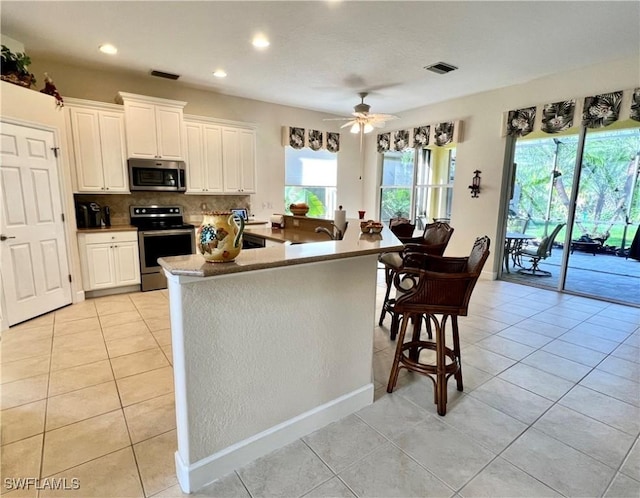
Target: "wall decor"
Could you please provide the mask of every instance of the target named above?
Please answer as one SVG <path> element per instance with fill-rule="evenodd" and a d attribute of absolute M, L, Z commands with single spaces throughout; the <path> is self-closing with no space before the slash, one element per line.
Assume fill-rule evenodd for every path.
<path fill-rule="evenodd" d="M 536 107 L 531 107 L 509 111 L 507 122 L 507 135 L 522 137 L 527 135 L 532 132 L 536 114 Z"/>
<path fill-rule="evenodd" d="M 324 148 L 324 132 L 317 130 L 308 130 L 308 137 L 307 142 L 308 146 L 311 150 L 316 151 L 320 150 Z"/>
<path fill-rule="evenodd" d="M 377 151 L 380 153 L 384 153 L 388 151 L 389 151 L 391 138 L 390 133 L 386 133 L 382 134 L 378 134 L 377 137 Z"/>
<path fill-rule="evenodd" d="M 422 126 L 413 128 L 413 146 L 416 148 L 425 148 L 429 144 L 430 126 Z"/>
<path fill-rule="evenodd" d="M 574 115 L 575 111 L 575 99 L 569 100 L 543 105 L 542 124 L 541 128 L 544 132 L 552 134 L 564 131 L 573 126 Z"/>
<path fill-rule="evenodd" d="M 630 113 L 630 118 L 636 121 L 640 121 L 640 88 L 636 88 L 633 92 Z"/>
<path fill-rule="evenodd" d="M 620 109 L 620 105 L 622 98 L 622 90 L 610 93 L 602 94 L 585 98 L 582 117 L 582 125 L 588 128 L 598 128 L 607 126 L 618 120 Z"/>
<path fill-rule="evenodd" d="M 340 149 L 340 133 L 334 132 L 326 132 L 326 148 L 328 152 L 337 153 Z"/>
<path fill-rule="evenodd" d="M 401 151 L 409 147 L 409 130 L 398 130 L 393 133 L 393 137 L 394 149 L 396 151 Z"/>

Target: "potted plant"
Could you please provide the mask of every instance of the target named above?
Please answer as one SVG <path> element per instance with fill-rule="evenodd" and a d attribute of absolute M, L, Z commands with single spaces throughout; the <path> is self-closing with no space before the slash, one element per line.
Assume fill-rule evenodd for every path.
<path fill-rule="evenodd" d="M 1 51 L 1 79 L 24 87 L 28 88 L 36 84 L 36 77 L 28 71 L 28 66 L 31 62 L 31 58 L 24 53 L 18 52 L 14 53 L 6 46 L 2 44 Z"/>

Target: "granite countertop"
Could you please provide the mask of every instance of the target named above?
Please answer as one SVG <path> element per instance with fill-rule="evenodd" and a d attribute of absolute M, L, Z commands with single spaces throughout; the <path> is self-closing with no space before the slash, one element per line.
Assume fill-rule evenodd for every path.
<path fill-rule="evenodd" d="M 109 227 L 104 227 L 82 228 L 78 228 L 77 231 L 78 234 L 83 233 L 98 233 L 118 231 L 137 231 L 137 227 L 127 224 L 121 225 L 113 225 Z"/>
<path fill-rule="evenodd" d="M 362 234 L 355 219 L 341 241 L 327 240 L 326 234 L 318 234 L 306 231 L 306 235 L 324 237 L 322 242 L 290 244 L 254 249 L 243 250 L 235 261 L 226 263 L 207 263 L 201 254 L 161 258 L 157 261 L 162 267 L 173 275 L 197 277 L 212 277 L 234 273 L 273 268 L 367 255 L 400 250 L 404 247 L 386 225 L 381 234 Z M 279 230 L 280 238 L 274 239 L 276 230 L 269 228 L 252 228 L 246 232 L 257 235 L 257 230 L 263 231 L 265 239 L 268 231 L 270 240 L 284 242 L 291 239 L 282 239 L 282 231 L 287 235 L 287 229 Z"/>

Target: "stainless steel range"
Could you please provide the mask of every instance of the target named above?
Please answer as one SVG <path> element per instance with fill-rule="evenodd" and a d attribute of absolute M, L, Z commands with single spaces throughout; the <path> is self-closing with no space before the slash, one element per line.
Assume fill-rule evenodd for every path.
<path fill-rule="evenodd" d="M 146 291 L 167 288 L 167 282 L 161 267 L 157 263 L 158 258 L 172 256 L 191 254 L 195 253 L 194 225 L 184 224 L 183 213 L 181 206 L 130 206 L 131 224 L 138 228 L 138 234 L 140 254 L 141 280 L 141 290 Z"/>

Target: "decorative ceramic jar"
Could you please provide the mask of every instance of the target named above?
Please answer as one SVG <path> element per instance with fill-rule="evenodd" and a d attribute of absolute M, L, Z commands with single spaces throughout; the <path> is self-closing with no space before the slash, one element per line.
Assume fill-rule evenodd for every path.
<path fill-rule="evenodd" d="M 244 220 L 239 215 L 227 211 L 223 212 L 214 211 L 203 213 L 203 220 L 201 225 L 197 230 L 197 245 L 200 252 L 204 257 L 207 262 L 229 262 L 234 261 L 242 249 L 242 237 L 244 229 Z"/>

